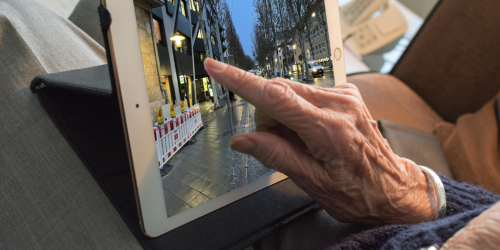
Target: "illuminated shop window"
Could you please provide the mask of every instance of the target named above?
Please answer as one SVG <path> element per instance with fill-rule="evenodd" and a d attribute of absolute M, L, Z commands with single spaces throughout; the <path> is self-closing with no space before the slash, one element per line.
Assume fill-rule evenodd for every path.
<path fill-rule="evenodd" d="M 215 45 L 216 45 L 216 41 L 214 36 L 212 34 L 211 38 L 211 42 Z"/>
<path fill-rule="evenodd" d="M 155 38 L 156 43 L 160 43 L 162 40 L 162 36 L 161 27 L 159 21 L 158 21 L 155 19 L 153 19 L 154 28 L 154 32 Z"/>
<path fill-rule="evenodd" d="M 190 6 L 191 10 L 196 11 L 200 10 L 199 9 L 198 1 L 196 0 L 190 0 Z"/>
<path fill-rule="evenodd" d="M 190 55 L 191 54 L 189 48 L 188 43 L 189 45 L 189 39 L 183 39 L 185 40 L 175 41 L 174 47 L 176 51 Z"/>
<path fill-rule="evenodd" d="M 206 53 L 200 52 L 194 52 L 194 55 L 195 63 L 203 63 L 206 58 Z"/>
<path fill-rule="evenodd" d="M 178 2 L 180 2 L 179 11 L 183 16 L 188 17 L 187 15 L 186 6 L 185 2 L 182 0 L 180 1 Z"/>

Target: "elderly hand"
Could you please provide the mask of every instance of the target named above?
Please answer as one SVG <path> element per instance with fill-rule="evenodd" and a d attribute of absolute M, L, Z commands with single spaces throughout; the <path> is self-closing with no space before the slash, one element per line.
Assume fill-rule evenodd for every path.
<path fill-rule="evenodd" d="M 256 132 L 236 135 L 231 138 L 230 144 L 233 149 L 253 156 L 266 166 L 277 170 L 287 175 L 302 189 L 318 201 L 331 216 L 340 221 L 359 221 L 384 224 L 401 223 L 414 223 L 433 220 L 437 214 L 436 195 L 433 185 L 414 162 L 399 157 L 393 153 L 390 147 L 377 128 L 377 124 L 371 117 L 356 87 L 350 84 L 345 84 L 330 88 L 321 88 L 278 78 L 267 80 L 208 58 L 205 63 L 205 68 L 212 78 L 249 102 L 256 107 Z"/>
<path fill-rule="evenodd" d="M 500 245 L 500 203 L 496 203 L 496 204 L 468 223 L 466 227 L 459 231 L 442 246 L 441 250 L 491 250 L 498 249 Z"/>

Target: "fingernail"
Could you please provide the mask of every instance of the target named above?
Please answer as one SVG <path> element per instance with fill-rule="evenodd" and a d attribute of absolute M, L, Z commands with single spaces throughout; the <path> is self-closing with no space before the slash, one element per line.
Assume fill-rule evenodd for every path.
<path fill-rule="evenodd" d="M 250 154 L 254 152 L 257 145 L 251 140 L 248 139 L 243 136 L 239 136 L 237 135 L 232 137 L 231 138 L 229 144 L 229 145 L 232 149 L 246 154 Z"/>
<path fill-rule="evenodd" d="M 220 71 L 219 72 L 224 70 L 227 68 L 227 64 L 225 64 L 216 60 L 215 60 L 208 58 L 209 59 L 205 60 L 205 64 L 204 62 L 205 68 L 207 70 L 216 71 Z"/>

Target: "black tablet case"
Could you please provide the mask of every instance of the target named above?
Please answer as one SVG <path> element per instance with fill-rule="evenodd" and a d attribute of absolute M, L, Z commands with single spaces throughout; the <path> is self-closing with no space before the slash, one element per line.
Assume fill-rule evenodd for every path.
<path fill-rule="evenodd" d="M 145 249 L 241 249 L 285 225 L 304 214 L 319 208 L 312 198 L 299 189 L 291 180 L 287 179 L 204 216 L 165 234 L 155 238 L 146 237 L 141 230 L 135 198 L 131 172 L 115 83 L 111 64 L 95 67 L 39 76 L 31 82 L 31 90 L 38 93 L 39 101 L 79 156 Z M 107 33 L 111 20 L 107 10 L 101 6 L 99 10 L 108 59 L 111 63 Z"/>

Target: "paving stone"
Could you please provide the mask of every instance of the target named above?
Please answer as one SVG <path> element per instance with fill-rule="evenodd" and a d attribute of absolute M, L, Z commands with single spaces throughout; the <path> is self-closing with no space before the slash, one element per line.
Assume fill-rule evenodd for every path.
<path fill-rule="evenodd" d="M 211 198 L 214 198 L 226 193 L 226 188 L 218 185 L 214 185 L 213 188 L 210 188 L 210 193 L 207 195 Z"/>
<path fill-rule="evenodd" d="M 169 217 L 187 210 L 191 207 L 176 196 L 169 192 L 170 191 L 165 191 L 164 193 L 165 203 L 167 211 L 167 214 Z"/>
<path fill-rule="evenodd" d="M 194 189 L 200 192 L 202 192 L 206 190 L 206 189 L 213 183 L 207 180 L 202 178 L 198 178 L 195 182 L 191 183 L 192 184 L 190 186 Z"/>
<path fill-rule="evenodd" d="M 207 195 L 201 194 L 203 193 L 195 192 L 197 193 L 188 200 L 188 205 L 192 207 L 195 207 L 202 203 L 207 201 L 211 199 L 212 198 L 205 196 Z"/>
<path fill-rule="evenodd" d="M 224 190 L 225 193 L 225 188 L 224 188 L 217 184 L 213 183 L 212 183 L 201 193 L 211 198 L 213 198 L 217 197 L 217 195 L 221 193 L 221 190 Z"/>

